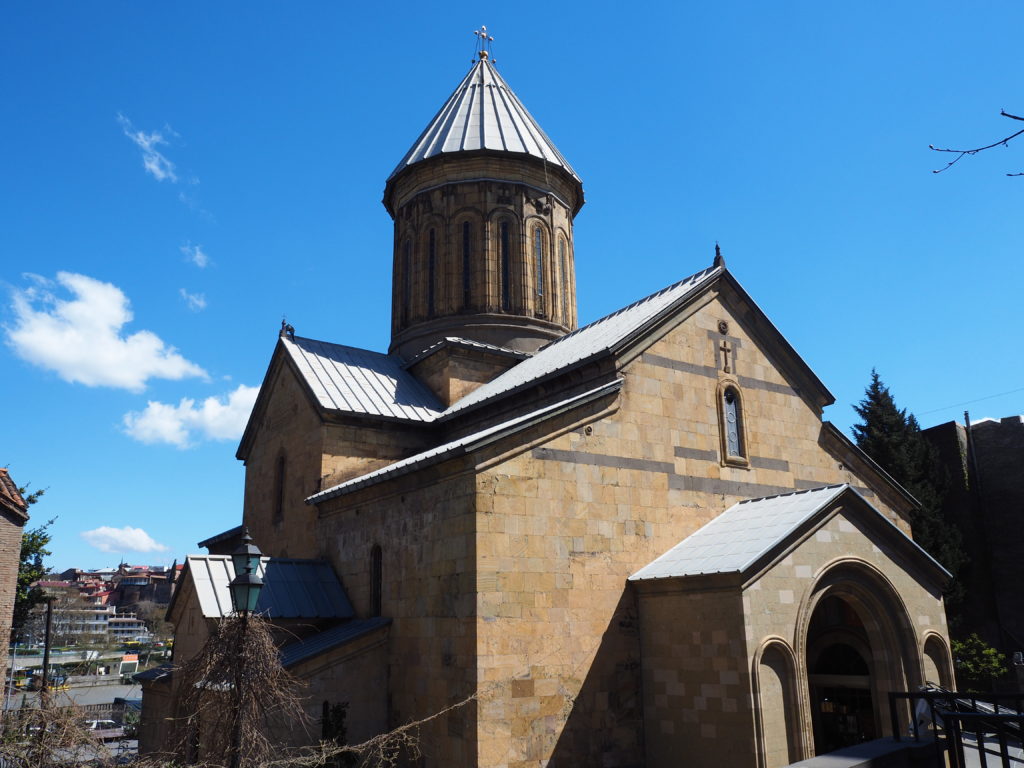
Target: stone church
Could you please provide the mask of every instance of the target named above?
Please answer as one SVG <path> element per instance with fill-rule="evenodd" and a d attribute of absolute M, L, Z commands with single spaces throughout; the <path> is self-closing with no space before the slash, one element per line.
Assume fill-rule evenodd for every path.
<path fill-rule="evenodd" d="M 266 556 L 261 611 L 290 632 L 281 658 L 307 684 L 311 713 L 325 704 L 348 702 L 348 736 L 354 742 L 459 705 L 421 727 L 424 766 L 777 766 L 889 733 L 888 691 L 953 681 L 941 591 L 949 575 L 908 536 L 916 501 L 821 415 L 833 397 L 716 254 L 711 265 L 582 328 L 576 322 L 574 218 L 585 203 L 581 179 L 481 51 L 472 67 L 386 181 L 383 203 L 394 222 L 391 344 L 385 354 L 281 331 L 237 456 L 246 466 L 243 523 Z M 210 554 L 190 556 L 169 614 L 176 625 L 176 662 L 193 654 L 213 622 L 228 610 L 229 553 L 242 527 L 202 541 Z M 146 681 L 145 744 L 159 743 L 158 713 L 173 699 L 173 675 Z"/>

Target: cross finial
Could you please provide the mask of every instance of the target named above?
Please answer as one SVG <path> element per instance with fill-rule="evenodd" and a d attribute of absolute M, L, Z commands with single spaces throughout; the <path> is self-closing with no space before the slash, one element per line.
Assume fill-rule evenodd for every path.
<path fill-rule="evenodd" d="M 490 50 L 493 37 L 488 35 L 486 26 L 482 25 L 480 29 L 472 33 L 478 38 L 477 49 L 476 53 L 481 61 L 489 58 Z"/>

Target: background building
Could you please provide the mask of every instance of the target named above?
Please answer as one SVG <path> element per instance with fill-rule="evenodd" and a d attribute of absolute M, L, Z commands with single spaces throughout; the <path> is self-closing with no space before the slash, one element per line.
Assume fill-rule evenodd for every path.
<path fill-rule="evenodd" d="M 12 615 L 17 587 L 23 528 L 28 519 L 28 506 L 5 467 L 0 467 L 0 636 L 3 640 L 0 650 L 0 672 L 7 669 L 8 642 L 11 632 Z"/>

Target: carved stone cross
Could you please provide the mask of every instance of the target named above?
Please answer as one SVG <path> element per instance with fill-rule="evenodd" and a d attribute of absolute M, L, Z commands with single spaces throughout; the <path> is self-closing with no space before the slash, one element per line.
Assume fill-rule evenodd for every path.
<path fill-rule="evenodd" d="M 726 373 L 730 373 L 729 358 L 729 353 L 734 350 L 729 348 L 727 341 L 724 340 L 719 348 L 723 354 L 723 362 L 724 360 L 723 371 Z"/>

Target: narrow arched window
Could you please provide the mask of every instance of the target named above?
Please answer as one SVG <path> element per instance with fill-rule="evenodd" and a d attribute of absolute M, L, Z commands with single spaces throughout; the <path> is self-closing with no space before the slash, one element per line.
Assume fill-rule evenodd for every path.
<path fill-rule="evenodd" d="M 470 222 L 464 221 L 462 228 L 462 278 L 463 306 L 468 309 L 471 305 L 471 238 L 472 234 Z"/>
<path fill-rule="evenodd" d="M 542 300 L 544 293 L 544 252 L 543 231 L 541 227 L 537 226 L 534 230 L 534 241 L 535 259 L 536 279 L 537 297 Z"/>
<path fill-rule="evenodd" d="M 374 545 L 371 550 L 371 576 L 370 615 L 374 617 L 382 615 L 382 551 L 380 545 Z"/>
<path fill-rule="evenodd" d="M 402 276 L 402 293 L 401 322 L 404 327 L 408 322 L 410 310 L 412 288 L 412 241 L 408 239 L 404 242 L 403 253 Z"/>
<path fill-rule="evenodd" d="M 727 386 L 722 391 L 722 417 L 726 460 L 745 460 L 745 450 L 743 432 L 743 416 L 741 399 L 738 390 L 732 386 Z"/>
<path fill-rule="evenodd" d="M 433 316 L 435 309 L 435 289 L 436 267 L 436 252 L 435 229 L 430 229 L 428 239 L 428 274 L 427 297 L 427 312 L 428 316 Z"/>
<path fill-rule="evenodd" d="M 273 497 L 274 503 L 273 517 L 275 522 L 279 522 L 283 519 L 284 511 L 284 494 L 286 474 L 286 458 L 282 453 L 277 460 L 275 469 Z"/>
<path fill-rule="evenodd" d="M 501 222 L 500 227 L 500 259 L 501 281 L 501 305 L 503 310 L 508 311 L 511 305 L 511 292 L 510 288 L 511 268 L 511 247 L 509 226 L 508 222 Z"/>
<path fill-rule="evenodd" d="M 559 266 L 561 282 L 561 313 L 562 321 L 565 325 L 569 322 L 567 310 L 567 298 L 569 283 L 567 270 L 566 253 L 566 244 L 564 238 L 559 238 Z"/>

